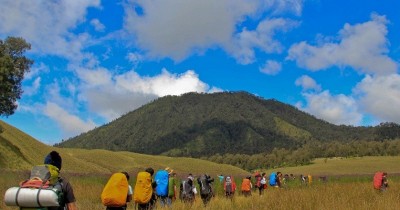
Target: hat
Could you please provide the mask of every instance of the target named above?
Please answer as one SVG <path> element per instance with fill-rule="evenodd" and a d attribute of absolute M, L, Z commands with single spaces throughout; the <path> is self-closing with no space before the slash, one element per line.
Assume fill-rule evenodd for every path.
<path fill-rule="evenodd" d="M 44 160 L 44 164 L 50 164 L 56 167 L 60 170 L 61 170 L 62 163 L 62 159 L 58 152 L 54 151 L 51 152 L 46 156 Z"/>

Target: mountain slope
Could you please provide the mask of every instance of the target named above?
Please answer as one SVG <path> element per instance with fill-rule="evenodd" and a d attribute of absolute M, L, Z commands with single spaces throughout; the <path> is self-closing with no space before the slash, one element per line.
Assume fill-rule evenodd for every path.
<path fill-rule="evenodd" d="M 228 171 L 234 174 L 247 174 L 248 172 L 230 165 L 213 163 L 208 161 L 190 158 L 174 158 L 162 156 L 156 156 L 132 153 L 130 152 L 115 152 L 104 150 L 73 149 L 69 148 L 56 148 L 41 143 L 30 136 L 0 120 L 0 127 L 4 129 L 0 134 L 0 169 L 19 170 L 30 170 L 33 165 L 42 164 L 44 158 L 50 151 L 55 150 L 59 152 L 63 159 L 63 164 L 62 171 L 77 173 L 97 173 L 106 174 L 118 171 L 136 172 L 152 166 L 155 170 L 167 167 L 173 168 L 179 174 L 185 174 L 190 172 L 196 174 L 206 173 L 215 174 L 219 174 Z"/>
<path fill-rule="evenodd" d="M 309 141 L 331 141 L 335 140 L 344 141 L 361 139 L 370 140 L 377 138 L 374 128 L 343 126 L 337 126 L 318 119 L 294 107 L 275 100 L 265 100 L 245 92 L 222 92 L 224 93 L 204 94 L 190 93 L 179 96 L 168 96 L 160 98 L 105 125 L 78 136 L 62 142 L 58 146 L 65 147 L 92 148 L 129 151 L 150 154 L 165 154 L 175 156 L 190 156 L 195 157 L 229 153 L 253 154 L 270 151 L 274 148 L 297 148 Z"/>

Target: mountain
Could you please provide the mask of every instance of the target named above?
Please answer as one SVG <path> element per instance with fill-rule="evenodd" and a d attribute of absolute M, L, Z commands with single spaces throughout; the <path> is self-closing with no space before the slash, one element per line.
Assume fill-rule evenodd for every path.
<path fill-rule="evenodd" d="M 208 156 L 216 154 L 253 154 L 269 152 L 276 148 L 296 149 L 310 141 L 328 142 L 333 141 L 346 142 L 356 140 L 376 140 L 381 138 L 378 127 L 368 127 L 338 126 L 319 119 L 292 106 L 272 99 L 268 100 L 255 96 L 246 92 L 222 92 L 210 94 L 188 93 L 181 96 L 170 96 L 162 97 L 107 124 L 62 142 L 56 146 L 78 148 L 120 150 L 149 154 L 160 154 L 174 156 L 186 156 L 195 157 Z M 400 136 L 399 131 L 395 137 Z"/>
<path fill-rule="evenodd" d="M 155 156 L 122 151 L 116 152 L 104 150 L 93 150 L 69 148 L 56 148 L 42 143 L 14 127 L 0 120 L 0 170 L 30 170 L 34 165 L 43 164 L 44 157 L 51 151 L 55 150 L 59 152 L 63 160 L 62 172 L 66 172 L 72 174 L 86 174 L 90 173 L 101 174 L 108 174 L 119 171 L 126 171 L 133 175 L 138 171 L 148 167 L 152 167 L 156 170 L 170 167 L 181 176 L 188 173 L 199 174 L 205 173 L 214 174 L 226 173 L 228 171 L 233 174 L 240 175 L 247 174 L 248 172 L 233 166 L 225 164 L 219 164 L 208 161 L 192 158 Z"/>

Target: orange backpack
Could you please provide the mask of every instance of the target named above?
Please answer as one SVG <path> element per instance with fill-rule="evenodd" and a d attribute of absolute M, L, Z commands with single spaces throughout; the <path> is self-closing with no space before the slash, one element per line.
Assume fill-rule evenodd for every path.
<path fill-rule="evenodd" d="M 124 173 L 114 173 L 110 178 L 104 188 L 101 195 L 101 199 L 104 206 L 111 207 L 121 207 L 126 205 L 127 198 L 128 192 L 128 181 Z"/>
<path fill-rule="evenodd" d="M 247 178 L 243 179 L 243 180 L 241 188 L 242 191 L 246 191 L 247 192 L 251 190 L 251 181 L 248 179 Z"/>

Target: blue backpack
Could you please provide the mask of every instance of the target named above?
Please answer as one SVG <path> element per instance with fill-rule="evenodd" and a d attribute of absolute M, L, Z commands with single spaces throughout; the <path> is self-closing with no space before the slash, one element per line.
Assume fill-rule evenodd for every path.
<path fill-rule="evenodd" d="M 277 175 L 274 171 L 273 174 L 272 172 L 269 178 L 269 185 L 272 186 L 276 186 L 277 184 Z"/>
<path fill-rule="evenodd" d="M 160 170 L 158 171 L 157 171 L 154 178 L 156 183 L 157 183 L 156 190 L 156 194 L 159 196 L 168 196 L 168 187 L 169 175 L 167 171 L 165 170 Z"/>

